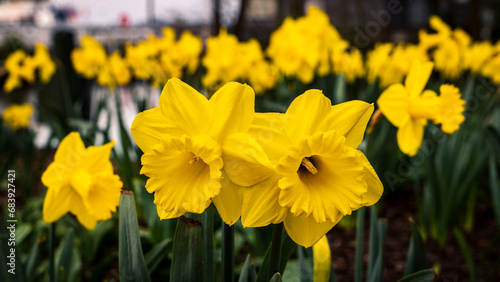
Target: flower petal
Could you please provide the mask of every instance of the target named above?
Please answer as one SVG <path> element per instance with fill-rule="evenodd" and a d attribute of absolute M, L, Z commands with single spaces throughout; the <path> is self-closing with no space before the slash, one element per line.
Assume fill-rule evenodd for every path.
<path fill-rule="evenodd" d="M 93 180 L 94 184 L 89 193 L 87 199 L 84 199 L 84 204 L 90 215 L 97 220 L 106 220 L 111 218 L 111 212 L 115 212 L 120 201 L 121 191 L 123 184 L 120 180 L 118 175 L 108 174 L 103 175 L 96 175 Z"/>
<path fill-rule="evenodd" d="M 399 127 L 403 126 L 411 118 L 409 113 L 408 106 L 408 100 L 407 91 L 405 87 L 401 84 L 393 84 L 382 93 L 377 102 L 378 105 L 381 111 L 394 126 Z"/>
<path fill-rule="evenodd" d="M 187 84 L 176 78 L 173 78 L 168 81 L 163 90 L 160 97 L 160 107 L 161 113 L 171 121 L 176 127 L 181 128 L 188 134 L 192 136 L 205 133 L 212 122 L 213 116 L 209 103 L 206 97 L 201 94 Z"/>
<path fill-rule="evenodd" d="M 430 76 L 434 65 L 432 62 L 421 62 L 417 60 L 413 60 L 411 67 L 405 81 L 405 86 L 409 93 L 409 97 L 416 97 L 420 95 L 423 91 L 424 87 L 425 87 Z"/>
<path fill-rule="evenodd" d="M 90 230 L 94 229 L 97 223 L 97 220 L 91 216 L 86 208 L 83 203 L 82 199 L 79 195 L 75 194 L 72 198 L 65 200 L 70 202 L 70 210 L 77 218 L 80 223 L 86 228 Z"/>
<path fill-rule="evenodd" d="M 278 113 L 256 113 L 248 133 L 258 142 L 267 155 L 272 164 L 277 164 L 280 158 L 286 154 L 287 147 L 291 147 L 292 143 L 284 131 L 284 127 L 291 122 L 287 115 Z"/>
<path fill-rule="evenodd" d="M 362 152 L 358 151 L 358 157 L 362 162 L 364 166 L 364 170 L 365 174 L 363 178 L 367 184 L 368 188 L 367 193 L 363 194 L 363 205 L 366 206 L 374 205 L 380 198 L 383 192 L 383 186 L 377 174 L 370 163 L 366 157 Z"/>
<path fill-rule="evenodd" d="M 151 152 L 151 147 L 161 143 L 161 137 L 165 134 L 179 137 L 187 133 L 185 130 L 179 127 L 162 114 L 160 108 L 158 107 L 139 113 L 134 119 L 131 126 L 131 132 L 135 141 L 141 150 L 145 153 Z"/>
<path fill-rule="evenodd" d="M 58 191 L 50 188 L 48 189 L 44 200 L 43 207 L 43 218 L 44 222 L 49 223 L 55 222 L 63 216 L 70 211 L 71 198 L 74 196 L 75 192 L 68 186 Z"/>
<path fill-rule="evenodd" d="M 250 126 L 253 118 L 255 105 L 254 107 L 255 95 L 253 89 L 249 86 L 234 82 L 231 82 L 226 84 L 213 94 L 208 103 L 212 106 L 213 112 L 213 122 L 210 129 L 210 135 L 216 140 L 222 141 L 230 134 L 238 132 L 246 132 Z"/>
<path fill-rule="evenodd" d="M 268 178 L 274 174 L 274 166 L 270 161 L 263 149 L 257 141 L 248 134 L 244 133 L 238 133 L 232 135 L 225 139 L 222 147 L 223 151 L 224 168 L 231 180 L 238 185 L 243 186 L 252 186 Z"/>
<path fill-rule="evenodd" d="M 327 116 L 330 112 L 332 106 L 330 100 L 319 90 L 309 90 L 295 98 L 289 107 L 286 113 L 287 118 L 290 118 L 292 122 L 285 124 L 285 131 L 292 142 L 296 141 L 299 138 L 312 135 L 317 132 L 320 124 Z"/>
<path fill-rule="evenodd" d="M 238 221 L 241 215 L 242 206 L 243 200 L 243 188 L 233 183 L 227 176 L 223 170 L 222 173 L 221 188 L 219 194 L 212 198 L 212 200 L 217 209 L 220 216 L 225 223 L 231 226 Z"/>
<path fill-rule="evenodd" d="M 374 105 L 361 101 L 350 101 L 333 106 L 328 116 L 322 123 L 319 130 L 325 132 L 334 129 L 337 133 L 346 137 L 346 145 L 356 149 L 363 139 L 366 128 L 374 109 Z"/>
<path fill-rule="evenodd" d="M 410 156 L 414 156 L 418 151 L 422 143 L 424 131 L 425 124 L 421 120 L 423 119 L 410 119 L 406 124 L 399 128 L 397 134 L 397 138 L 398 144 L 402 152 Z"/>
<path fill-rule="evenodd" d="M 335 226 L 337 222 L 333 222 L 327 221 L 323 223 L 319 224 L 314 220 L 312 216 L 306 217 L 308 216 L 303 215 L 296 217 L 290 212 L 288 212 L 284 222 L 285 227 L 288 234 L 292 240 L 298 244 L 307 248 L 312 246 L 322 238 L 329 230 Z M 340 215 L 339 220 L 342 218 Z"/>
<path fill-rule="evenodd" d="M 110 161 L 111 150 L 116 142 L 114 140 L 110 142 L 101 146 L 89 146 L 86 151 L 86 153 L 80 168 L 86 171 L 91 174 L 100 173 L 106 173 L 113 174 L 113 167 Z"/>
<path fill-rule="evenodd" d="M 244 227 L 257 227 L 266 226 L 270 224 L 276 224 L 282 222 L 285 218 L 288 210 L 280 206 L 278 201 L 280 190 L 277 183 L 278 181 L 278 176 L 273 176 L 251 187 L 244 188 L 244 194 L 241 220 Z"/>
<path fill-rule="evenodd" d="M 65 165 L 70 170 L 74 169 L 82 164 L 86 149 L 80 136 L 79 132 L 72 132 L 63 139 L 59 145 L 54 158 L 54 161 Z"/>

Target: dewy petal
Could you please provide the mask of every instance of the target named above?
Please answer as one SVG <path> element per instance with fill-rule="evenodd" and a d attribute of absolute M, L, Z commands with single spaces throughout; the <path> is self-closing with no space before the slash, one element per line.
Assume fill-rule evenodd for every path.
<path fill-rule="evenodd" d="M 221 188 L 219 194 L 212 198 L 212 200 L 220 216 L 225 223 L 231 226 L 238 221 L 241 215 L 242 204 L 243 200 L 243 188 L 233 183 L 227 176 L 223 170 L 222 172 Z"/>
<path fill-rule="evenodd" d="M 286 154 L 286 149 L 293 144 L 292 143 L 284 131 L 284 127 L 292 122 L 285 114 L 275 113 L 256 113 L 248 133 L 258 142 L 267 155 L 272 164 L 277 164 L 280 158 Z"/>
<path fill-rule="evenodd" d="M 363 164 L 365 173 L 363 178 L 367 184 L 367 192 L 363 196 L 363 206 L 369 206 L 374 205 L 379 200 L 382 195 L 383 191 L 383 186 L 377 174 L 368 160 L 364 154 L 360 151 L 358 151 L 357 154 Z"/>
<path fill-rule="evenodd" d="M 231 180 L 238 185 L 243 186 L 252 186 L 268 178 L 273 175 L 275 166 L 272 164 L 264 151 L 258 142 L 248 134 L 244 133 L 238 133 L 232 135 L 225 139 L 222 147 L 224 164 L 224 168 Z"/>
<path fill-rule="evenodd" d="M 280 190 L 278 186 L 278 177 L 274 175 L 259 183 L 251 187 L 244 188 L 244 194 L 241 220 L 244 227 L 257 227 L 266 226 L 270 224 L 276 224 L 281 222 L 284 220 L 288 210 L 280 206 L 278 201 Z"/>
<path fill-rule="evenodd" d="M 250 126 L 254 115 L 254 105 L 255 95 L 253 89 L 249 86 L 234 82 L 229 82 L 222 87 L 210 98 L 209 103 L 213 110 L 213 122 L 210 129 L 210 135 L 216 140 L 222 141 L 228 136 L 233 133 L 242 132 L 246 132 Z"/>
<path fill-rule="evenodd" d="M 334 222 L 327 221 L 323 223 L 317 223 L 311 216 L 307 217 L 308 216 L 303 215 L 296 217 L 289 211 L 284 222 L 285 227 L 288 234 L 293 241 L 302 246 L 307 248 L 313 246 L 317 242 L 334 226 L 338 223 L 342 217 L 340 216 L 338 220 Z"/>
<path fill-rule="evenodd" d="M 337 222 L 340 216 L 349 214 L 362 206 L 362 195 L 367 192 L 367 185 L 363 178 L 365 173 L 363 164 L 357 155 L 357 150 L 345 145 L 345 138 L 332 130 L 325 133 L 319 132 L 312 136 L 302 140 L 295 146 L 290 149 L 288 154 L 281 159 L 276 171 L 281 178 L 278 183 L 280 189 L 279 202 L 281 206 L 286 207 L 297 217 L 303 214 L 310 215 L 318 224 L 326 221 Z M 315 167 L 316 171 L 303 165 L 304 158 L 308 158 L 309 162 Z"/>
<path fill-rule="evenodd" d="M 213 114 L 210 108 L 209 102 L 206 97 L 201 94 L 187 84 L 176 78 L 173 78 L 168 81 L 163 90 L 160 97 L 160 109 L 162 114 L 167 117 L 174 124 L 179 128 L 181 128 L 189 135 L 193 136 L 206 133 L 212 122 Z"/>
<path fill-rule="evenodd" d="M 152 152 L 143 155 L 142 160 L 143 167 L 140 174 L 146 174 L 149 178 L 146 184 L 146 189 L 151 193 L 155 193 L 155 203 L 158 208 L 169 214 L 173 213 L 178 214 L 187 212 L 202 213 L 211 202 L 211 198 L 219 194 L 221 185 L 221 170 L 223 165 L 221 157 L 221 149 L 219 144 L 207 135 L 200 135 L 195 137 L 183 136 L 179 138 L 166 135 L 162 139 L 162 144 L 155 145 Z"/>
<path fill-rule="evenodd" d="M 71 202 L 70 199 L 74 196 L 75 192 L 68 186 L 67 186 L 57 191 L 54 189 L 49 188 L 46 194 L 43 205 L 43 218 L 44 222 L 49 223 L 55 222 L 68 212 L 70 211 L 70 206 Z"/>
<path fill-rule="evenodd" d="M 417 60 L 413 60 L 411 67 L 405 81 L 405 86 L 407 90 L 408 88 L 408 93 L 410 97 L 416 97 L 420 95 L 423 91 L 432 72 L 433 66 L 433 62 L 421 62 Z"/>
<path fill-rule="evenodd" d="M 118 175 L 108 174 L 101 174 L 95 176 L 93 180 L 94 184 L 88 195 L 87 199 L 84 199 L 84 204 L 90 215 L 97 220 L 106 220 L 112 217 L 111 213 L 116 211 L 116 207 L 118 206 L 120 201 L 121 189 L 123 185 Z"/>
<path fill-rule="evenodd" d="M 312 89 L 314 90 L 309 90 L 295 98 L 289 107 L 285 115 L 292 121 L 285 125 L 285 132 L 293 143 L 300 138 L 312 135 L 319 130 L 320 125 L 330 112 L 332 106 L 330 100 L 319 90 Z"/>
<path fill-rule="evenodd" d="M 172 136 L 177 136 L 179 137 L 187 133 L 186 131 L 179 127 L 162 114 L 160 108 L 158 107 L 139 113 L 134 119 L 131 126 L 131 132 L 134 139 L 138 146 L 144 153 L 148 153 L 152 151 L 152 146 L 161 143 L 161 136 L 168 134 Z"/>
<path fill-rule="evenodd" d="M 397 134 L 397 139 L 399 147 L 402 152 L 410 156 L 414 156 L 418 151 L 422 143 L 424 132 L 425 123 L 424 125 L 421 121 L 421 119 L 410 119 L 407 123 L 398 129 Z"/>
<path fill-rule="evenodd" d="M 407 91 L 402 84 L 393 84 L 382 93 L 377 102 L 379 107 L 382 112 L 393 125 L 397 127 L 400 127 L 406 124 L 411 117 L 409 113 L 409 103 Z"/>
<path fill-rule="evenodd" d="M 361 101 L 351 101 L 332 106 L 331 110 L 326 119 L 322 123 L 319 130 L 325 132 L 333 129 L 339 134 L 346 137 L 346 145 L 356 149 L 363 139 L 366 128 L 374 109 L 374 105 Z"/>

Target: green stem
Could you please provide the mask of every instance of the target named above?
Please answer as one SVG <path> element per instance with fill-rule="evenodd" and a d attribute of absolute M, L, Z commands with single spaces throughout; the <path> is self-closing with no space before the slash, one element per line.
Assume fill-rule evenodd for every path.
<path fill-rule="evenodd" d="M 49 225 L 49 275 L 49 282 L 54 282 L 55 280 L 55 272 L 54 274 L 55 268 L 55 258 L 54 254 L 55 248 L 55 222 Z"/>
<path fill-rule="evenodd" d="M 363 240 L 364 226 L 364 222 L 365 208 L 361 207 L 363 208 L 358 209 L 357 211 L 357 215 L 356 238 L 355 261 L 355 271 L 354 275 L 355 277 L 354 281 L 357 282 L 361 282 L 362 280 L 363 255 Z"/>
<path fill-rule="evenodd" d="M 284 226 L 283 223 L 281 223 L 273 225 L 273 230 L 271 248 L 271 258 L 268 276 L 268 281 L 272 278 L 274 274 L 280 271 L 280 264 L 281 256 L 282 242 L 283 230 Z"/>
<path fill-rule="evenodd" d="M 234 226 L 230 226 L 222 222 L 223 233 L 222 231 L 222 243 L 223 241 L 222 248 L 222 282 L 230 282 L 234 281 Z"/>
<path fill-rule="evenodd" d="M 202 224 L 204 231 L 204 261 L 205 259 L 204 268 L 205 282 L 215 281 L 214 270 L 215 266 L 214 259 L 214 233 L 213 235 L 214 229 L 214 207 L 212 203 L 204 212 L 202 218 Z"/>

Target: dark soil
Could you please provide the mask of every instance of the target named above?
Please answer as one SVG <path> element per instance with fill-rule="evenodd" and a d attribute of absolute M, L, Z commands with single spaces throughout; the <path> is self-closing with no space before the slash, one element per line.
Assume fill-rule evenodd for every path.
<path fill-rule="evenodd" d="M 383 205 L 377 217 L 387 219 L 388 227 L 383 251 L 384 259 L 384 281 L 396 281 L 402 278 L 404 271 L 411 232 L 410 219 L 417 220 L 415 202 L 412 192 L 408 191 L 403 193 L 398 193 L 397 197 L 383 199 Z M 478 202 L 475 213 L 475 223 L 472 231 L 464 233 L 474 260 L 474 269 L 476 281 L 500 281 L 500 232 L 494 215 L 491 209 L 491 203 L 484 203 Z M 427 255 L 427 267 L 431 268 L 436 265 L 441 266 L 436 281 L 445 281 L 449 282 L 462 281 L 472 281 L 465 258 L 451 231 L 445 247 L 440 247 L 436 242 L 429 240 L 425 242 Z M 354 275 L 356 232 L 355 228 L 349 229 L 335 227 L 328 233 L 332 254 L 332 263 L 337 281 L 354 281 Z M 365 221 L 364 244 L 364 275 L 366 275 L 366 266 L 368 261 L 369 217 L 369 211 L 367 209 Z M 362 281 L 367 281 L 365 276 Z"/>

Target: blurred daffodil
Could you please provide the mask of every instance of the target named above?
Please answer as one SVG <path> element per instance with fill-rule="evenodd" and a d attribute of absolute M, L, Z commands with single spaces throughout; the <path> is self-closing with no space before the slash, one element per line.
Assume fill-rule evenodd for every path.
<path fill-rule="evenodd" d="M 254 92 L 249 86 L 236 83 L 228 83 L 218 90 L 209 100 L 188 85 L 173 77 L 166 84 L 161 94 L 159 107 L 148 110 L 137 115 L 131 126 L 132 136 L 143 152 L 141 173 L 149 177 L 146 186 L 148 192 L 153 193 L 159 216 L 163 219 L 178 217 L 186 212 L 201 213 L 213 202 L 225 223 L 233 225 L 240 216 L 242 197 L 242 190 L 235 187 L 224 174 L 223 168 L 222 149 L 224 140 L 235 133 L 247 131 L 254 115 Z"/>
<path fill-rule="evenodd" d="M 81 40 L 81 48 L 74 49 L 71 53 L 71 59 L 76 72 L 82 74 L 85 78 L 90 79 L 97 77 L 101 69 L 106 63 L 107 53 L 103 46 L 95 39 L 87 35 L 84 35 Z"/>
<path fill-rule="evenodd" d="M 442 124 L 442 131 L 450 134 L 459 129 L 459 126 L 464 120 L 463 114 L 465 101 L 461 99 L 460 91 L 455 87 L 450 85 L 442 85 L 440 89 L 442 96 L 438 96 L 433 90 L 424 90 L 433 68 L 433 63 L 429 62 L 422 63 L 414 61 L 411 69 L 405 81 L 405 85 L 399 83 L 392 85 L 382 93 L 377 102 L 380 109 L 390 122 L 398 128 L 397 137 L 399 147 L 403 153 L 413 156 L 417 153 L 422 143 L 424 132 L 424 128 L 427 124 L 428 120 L 432 120 L 435 124 Z"/>
<path fill-rule="evenodd" d="M 2 114 L 3 121 L 13 130 L 18 130 L 23 128 L 27 128 L 29 125 L 29 120 L 33 112 L 33 107 L 29 104 L 24 104 L 20 105 L 14 104 L 4 110 Z"/>
<path fill-rule="evenodd" d="M 113 173 L 113 167 L 109 159 L 114 141 L 101 146 L 95 146 L 85 147 L 78 132 L 72 132 L 62 140 L 57 150 L 53 161 L 42 175 L 42 183 L 48 188 L 43 205 L 43 218 L 45 222 L 50 223 L 56 221 L 68 212 L 74 214 L 82 225 L 88 229 L 93 229 L 98 221 L 109 219 L 119 204 L 121 189 L 123 185 L 118 176 Z"/>
<path fill-rule="evenodd" d="M 367 123 L 373 111 L 374 106 L 357 100 L 333 106 L 330 101 L 318 90 L 309 90 L 295 99 L 285 114 L 271 113 L 257 113 L 248 134 L 240 134 L 229 137 L 224 144 L 223 149 L 226 171 L 231 181 L 240 186 L 245 186 L 242 210 L 242 225 L 248 227 L 257 227 L 284 221 L 287 232 L 296 243 L 306 247 L 312 246 L 344 216 L 365 205 L 372 205 L 377 202 L 383 191 L 381 182 L 365 156 L 357 149 L 363 138 Z"/>
<path fill-rule="evenodd" d="M 45 84 L 49 82 L 56 70 L 56 65 L 52 59 L 48 50 L 46 46 L 41 43 L 36 43 L 33 58 L 38 69 L 41 82 Z"/>

